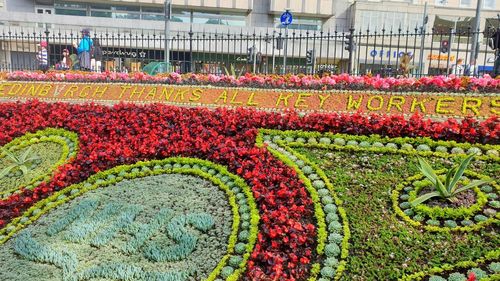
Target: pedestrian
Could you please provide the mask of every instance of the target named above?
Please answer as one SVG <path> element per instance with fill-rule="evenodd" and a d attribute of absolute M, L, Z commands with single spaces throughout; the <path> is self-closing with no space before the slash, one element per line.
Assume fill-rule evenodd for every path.
<path fill-rule="evenodd" d="M 61 62 L 61 69 L 64 70 L 68 70 L 72 68 L 73 62 L 72 64 L 72 60 L 70 57 L 69 50 L 67 49 L 63 49 L 62 55 L 63 53 L 63 58 Z"/>
<path fill-rule="evenodd" d="M 73 45 L 77 50 L 77 52 L 80 64 L 80 69 L 84 71 L 90 71 L 91 69 L 91 51 L 93 47 L 93 42 L 91 38 L 90 37 L 90 33 L 89 29 L 84 29 L 81 31 L 82 37 L 78 45 L 74 42 L 73 41 Z"/>
<path fill-rule="evenodd" d="M 48 60 L 48 50 L 47 52 L 48 43 L 45 41 L 41 41 L 39 45 L 39 50 L 37 54 L 38 67 L 41 71 L 45 72 L 47 71 L 49 67 Z"/>
<path fill-rule="evenodd" d="M 457 61 L 457 62 L 452 68 L 452 74 L 454 74 L 456 76 L 462 76 L 464 73 L 463 61 L 460 57 Z"/>
<path fill-rule="evenodd" d="M 470 64 L 466 66 L 465 70 L 464 68 L 464 75 L 471 77 L 477 76 L 478 75 L 476 65 L 476 61 L 477 60 L 473 59 L 470 62 Z"/>
<path fill-rule="evenodd" d="M 99 39 L 95 38 L 93 41 L 93 48 L 91 52 L 92 58 L 91 63 L 92 71 L 96 72 L 101 73 L 102 68 L 102 64 L 103 54 Z"/>

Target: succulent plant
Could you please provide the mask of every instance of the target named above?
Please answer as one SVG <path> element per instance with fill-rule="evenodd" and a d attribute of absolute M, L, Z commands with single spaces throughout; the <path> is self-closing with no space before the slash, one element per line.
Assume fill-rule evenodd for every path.
<path fill-rule="evenodd" d="M 371 146 L 371 144 L 367 141 L 362 141 L 359 143 L 359 147 L 367 148 Z"/>
<path fill-rule="evenodd" d="M 409 151 L 413 150 L 413 146 L 411 144 L 407 143 L 406 143 L 402 145 L 401 148 L 403 150 Z"/>
<path fill-rule="evenodd" d="M 429 151 L 431 150 L 429 146 L 425 144 L 421 144 L 417 146 L 417 151 Z"/>
<path fill-rule="evenodd" d="M 331 143 L 331 139 L 329 138 L 321 137 L 323 138 L 320 138 L 319 142 L 322 144 L 329 144 Z"/>
<path fill-rule="evenodd" d="M 339 255 L 341 251 L 340 247 L 336 244 L 334 243 L 330 243 L 325 246 L 325 253 L 327 257 L 335 257 Z"/>
<path fill-rule="evenodd" d="M 458 147 L 454 147 L 453 149 L 452 147 L 451 153 L 454 154 L 465 154 L 464 150 L 463 149 Z"/>
<path fill-rule="evenodd" d="M 488 218 L 486 216 L 482 215 L 476 215 L 474 218 L 475 221 L 478 222 L 482 222 L 487 220 Z"/>
<path fill-rule="evenodd" d="M 480 155 L 482 154 L 482 150 L 480 148 L 474 147 L 470 147 L 472 148 L 468 149 L 467 153 L 469 154 L 473 154 Z"/>
<path fill-rule="evenodd" d="M 358 142 L 354 140 L 349 140 L 346 145 L 354 146 L 358 145 Z"/>
<path fill-rule="evenodd" d="M 468 271 L 468 276 L 470 273 L 474 273 L 476 280 L 481 280 L 483 278 L 487 277 L 488 275 L 485 271 L 479 268 L 473 268 Z"/>
<path fill-rule="evenodd" d="M 499 152 L 500 151 L 491 149 L 486 151 L 486 155 L 490 156 L 494 156 L 498 157 L 499 156 Z"/>
<path fill-rule="evenodd" d="M 332 278 L 335 276 L 336 270 L 331 267 L 323 267 L 321 270 L 321 274 L 323 277 Z"/>
<path fill-rule="evenodd" d="M 437 152 L 447 153 L 448 152 L 448 148 L 444 146 L 437 146 L 435 149 L 436 153 Z"/>
<path fill-rule="evenodd" d="M 488 269 L 493 273 L 500 273 L 500 262 L 494 262 L 492 263 L 488 266 Z"/>
<path fill-rule="evenodd" d="M 456 272 L 452 273 L 451 273 L 448 278 L 448 281 L 466 281 L 467 279 L 464 274 Z"/>
<path fill-rule="evenodd" d="M 343 146 L 347 143 L 346 142 L 343 138 L 335 138 L 334 140 L 334 144 L 338 145 Z"/>

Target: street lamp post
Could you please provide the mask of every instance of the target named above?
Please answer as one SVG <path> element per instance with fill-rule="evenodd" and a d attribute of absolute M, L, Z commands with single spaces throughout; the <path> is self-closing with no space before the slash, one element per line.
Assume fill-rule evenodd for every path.
<path fill-rule="evenodd" d="M 424 49 L 426 30 L 426 25 L 428 21 L 427 8 L 427 2 L 425 2 L 424 6 L 423 23 L 422 21 L 421 32 L 421 41 L 419 59 L 419 76 L 422 76 L 423 72 L 423 65 L 424 53 Z"/>
<path fill-rule="evenodd" d="M 474 22 L 474 26 L 471 50 L 471 54 L 469 64 L 475 63 L 475 60 L 476 62 L 478 56 L 479 38 L 480 20 L 480 16 L 481 10 L 483 4 L 483 0 L 478 0 L 477 2 L 476 13 Z"/>
<path fill-rule="evenodd" d="M 165 0 L 164 4 L 165 22 L 165 40 L 164 45 L 165 43 L 164 52 L 164 61 L 166 65 L 168 73 L 170 70 L 170 59 L 169 55 L 170 51 L 169 39 L 170 35 L 170 29 L 171 9 L 171 0 Z"/>

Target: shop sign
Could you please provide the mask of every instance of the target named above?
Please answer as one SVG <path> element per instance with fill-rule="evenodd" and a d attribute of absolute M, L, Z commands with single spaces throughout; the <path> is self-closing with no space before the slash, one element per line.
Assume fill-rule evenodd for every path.
<path fill-rule="evenodd" d="M 428 60 L 439 61 L 447 61 L 448 59 L 448 55 L 446 54 L 429 54 L 427 58 Z M 453 55 L 450 56 L 450 61 L 454 61 L 455 60 L 455 56 Z"/>
<path fill-rule="evenodd" d="M 144 51 L 129 50 L 123 49 L 104 49 L 103 51 L 103 55 L 113 57 L 117 57 L 136 58 L 145 58 L 147 53 Z"/>
<path fill-rule="evenodd" d="M 398 51 L 384 50 L 378 50 L 374 49 L 370 51 L 370 56 L 373 57 L 384 57 L 391 58 L 389 57 L 396 58 L 398 55 L 398 57 L 402 57 L 405 53 L 404 51 L 400 51 L 398 54 Z M 409 57 L 410 56 L 413 56 L 413 52 L 408 52 Z"/>

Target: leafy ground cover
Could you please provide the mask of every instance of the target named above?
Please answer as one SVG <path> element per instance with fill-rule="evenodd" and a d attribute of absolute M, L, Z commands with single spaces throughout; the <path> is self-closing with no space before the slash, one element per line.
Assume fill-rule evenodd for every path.
<path fill-rule="evenodd" d="M 454 157 L 443 157 L 442 147 L 455 156 L 464 157 L 468 151 L 478 150 L 482 153 L 476 159 L 486 163 L 481 174 L 491 174 L 498 166 L 487 166 L 498 162 L 498 148 L 500 125 L 496 117 L 482 122 L 470 119 L 439 122 L 422 119 L 418 114 L 407 120 L 400 116 L 374 116 L 327 114 L 314 114 L 302 116 L 292 112 L 282 114 L 240 109 L 236 110 L 174 107 L 155 104 L 144 106 L 118 104 L 113 107 L 90 105 L 49 104 L 36 102 L 0 104 L 0 145 L 9 146 L 25 136 L 40 139 L 29 134 L 48 128 L 57 128 L 78 137 L 77 145 L 68 146 L 68 156 L 49 177 L 34 185 L 18 187 L 16 191 L 0 201 L 0 241 L 9 243 L 18 231 L 50 213 L 53 208 L 67 203 L 87 191 L 112 185 L 124 179 L 157 175 L 185 169 L 202 170 L 195 175 L 215 178 L 215 183 L 225 183 L 232 191 L 240 208 L 233 220 L 239 215 L 241 232 L 233 239 L 234 251 L 226 253 L 227 263 L 217 268 L 217 276 L 227 280 L 324 280 L 373 277 L 377 280 L 392 280 L 417 269 L 417 265 L 403 262 L 391 272 L 383 264 L 379 265 L 387 276 L 371 275 L 354 253 L 367 252 L 363 247 L 382 248 L 383 242 L 373 242 L 377 235 L 386 238 L 401 224 L 399 239 L 407 232 L 410 238 L 418 232 L 427 237 L 423 228 L 407 226 L 402 216 L 397 216 L 391 208 L 391 188 L 416 172 L 414 167 L 407 168 L 398 161 L 415 153 L 447 159 Z M 375 134 L 393 137 L 409 136 L 409 139 L 399 139 L 389 147 L 386 143 L 368 142 L 375 140 L 382 141 L 381 137 L 365 138 L 354 151 L 365 153 L 381 150 L 380 154 L 390 151 L 401 158 L 380 160 L 387 165 L 362 166 L 354 167 L 362 176 L 391 165 L 408 171 L 392 178 L 374 179 L 363 183 L 366 190 L 379 181 L 382 187 L 376 194 L 356 193 L 338 192 L 336 185 L 329 185 L 328 177 L 334 183 L 337 170 L 332 167 L 328 175 L 311 165 L 278 149 L 288 137 L 263 136 L 261 128 L 346 133 L 343 138 Z M 349 211 L 371 207 L 368 199 L 373 197 L 378 204 L 374 212 L 385 218 L 383 210 L 387 211 L 387 232 L 373 233 L 373 238 L 364 232 L 354 232 L 356 227 L 378 227 L 359 220 L 360 225 L 350 225 Z M 497 226 L 495 217 L 486 225 L 480 225 L 480 232 L 490 239 L 485 241 L 462 234 L 468 242 L 456 248 L 451 247 L 455 254 L 470 250 L 469 257 L 480 257 L 498 241 L 493 231 Z M 124 281 L 137 274 L 145 278 L 150 276 L 139 268 L 110 265 L 87 273 L 105 278 L 109 272 L 118 272 Z M 27 258 L 39 257 L 50 263 L 59 260 L 46 257 L 60 257 L 56 251 L 44 256 L 26 245 L 33 245 L 29 235 L 21 235 L 21 243 L 16 244 Z M 312 145 L 335 141 L 317 132 L 306 138 L 292 136 L 291 142 L 306 142 Z M 416 254 L 431 258 L 426 268 L 447 262 L 441 254 L 431 257 L 416 250 Z M 348 196 L 359 196 L 363 207 L 344 206 Z M 425 136 L 446 141 L 436 143 L 414 137 Z M 247 228 L 257 221 L 259 217 L 258 233 Z M 73 263 L 57 263 L 71 272 Z M 253 214 L 250 202 L 254 200 L 259 214 Z M 452 229 L 436 235 L 444 240 Z M 255 245 L 249 248 L 243 243 L 255 240 Z M 417 148 L 418 152 L 404 150 L 409 146 Z M 347 178 L 355 176 L 339 172 L 339 176 Z M 163 163 L 164 159 L 174 159 L 172 163 Z M 391 250 L 399 249 L 395 240 Z M 374 217 L 369 223 L 379 223 Z M 367 255 L 375 262 L 376 256 Z M 181 159 L 194 159 L 192 163 Z M 456 143 L 449 140 L 454 140 L 467 143 Z M 209 165 L 205 170 L 199 166 Z M 416 264 L 425 264 L 422 259 Z"/>
<path fill-rule="evenodd" d="M 500 243 L 498 232 L 498 225 L 487 227 L 477 232 L 463 233 L 430 232 L 410 226 L 397 217 L 392 207 L 391 192 L 397 184 L 409 177 L 419 173 L 417 157 L 392 154 L 361 152 L 351 152 L 312 148 L 297 148 L 297 151 L 317 163 L 328 176 L 346 210 L 351 232 L 350 248 L 345 272 L 341 280 L 396 280 L 404 275 L 413 273 L 446 263 L 454 264 L 458 262 L 478 259 L 490 251 L 497 250 Z M 498 162 L 477 161 L 472 164 L 471 170 L 489 175 L 498 181 L 500 166 Z M 435 157 L 428 157 L 429 162 L 437 168 L 446 168 L 452 164 L 454 160 Z"/>

